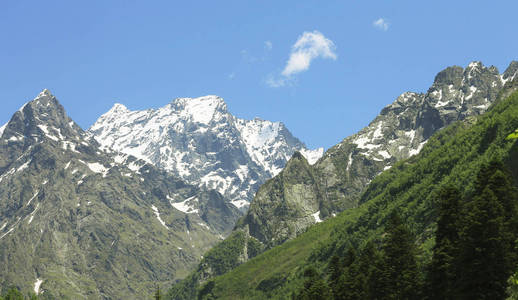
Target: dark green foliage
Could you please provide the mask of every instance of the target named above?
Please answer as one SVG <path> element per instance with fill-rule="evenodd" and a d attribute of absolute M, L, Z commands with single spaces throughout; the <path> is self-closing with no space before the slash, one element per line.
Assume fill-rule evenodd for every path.
<path fill-rule="evenodd" d="M 508 280 L 508 282 L 507 295 L 510 297 L 507 299 L 512 300 L 518 300 L 518 271 L 517 270 Z"/>
<path fill-rule="evenodd" d="M 23 294 L 16 288 L 15 287 L 11 287 L 3 297 L 6 300 L 25 300 L 25 298 Z"/>
<path fill-rule="evenodd" d="M 199 287 L 199 282 L 203 282 L 208 277 L 215 276 L 223 274 L 239 265 L 240 261 L 239 258 L 243 253 L 246 236 L 244 232 L 240 231 L 235 231 L 225 240 L 218 244 L 207 253 L 200 263 L 199 269 L 188 277 L 173 286 L 168 292 L 165 298 L 168 299 L 182 300 L 193 299 L 195 298 Z M 256 254 L 258 246 L 254 244 L 254 241 L 250 242 L 251 238 L 247 243 L 252 243 L 252 248 L 248 251 Z"/>
<path fill-rule="evenodd" d="M 380 287 L 385 299 L 417 299 L 418 289 L 418 272 L 416 258 L 415 238 L 402 221 L 398 213 L 391 213 L 386 232 L 386 237 L 383 243 L 383 268 L 380 273 L 382 283 Z"/>
<path fill-rule="evenodd" d="M 242 254 L 245 241 L 245 236 L 243 232 L 238 231 L 233 233 L 230 237 L 226 239 L 224 243 L 219 244 L 208 252 L 206 256 L 202 262 L 210 265 L 215 275 L 219 275 L 225 273 L 239 265 L 239 256 Z"/>
<path fill-rule="evenodd" d="M 248 258 L 250 259 L 254 257 L 263 252 L 264 248 L 264 245 L 254 238 L 253 237 L 249 237 L 247 246 L 247 250 Z"/>
<path fill-rule="evenodd" d="M 305 300 L 323 300 L 332 299 L 332 295 L 329 287 L 325 281 L 314 267 L 308 267 L 304 272 L 304 277 L 306 278 L 304 283 L 304 287 L 296 297 L 296 299 Z"/>
<path fill-rule="evenodd" d="M 460 192 L 454 186 L 447 186 L 440 192 L 439 201 L 439 210 L 434 251 L 430 271 L 429 282 L 431 286 L 430 292 L 434 299 L 455 299 L 454 290 L 458 273 L 456 262 L 459 252 L 459 241 L 458 228 L 460 225 Z"/>
<path fill-rule="evenodd" d="M 263 280 L 259 283 L 256 289 L 263 292 L 268 296 L 270 295 L 272 291 L 273 291 L 280 286 L 282 286 L 286 281 L 286 279 L 284 275 L 280 274 L 276 274 L 271 277 Z"/>
<path fill-rule="evenodd" d="M 259 282 L 281 271 L 290 279 L 281 287 L 277 288 L 273 298 L 281 298 L 294 292 L 297 296 L 308 280 L 299 271 L 312 264 L 320 272 L 328 268 L 328 283 L 332 286 L 331 276 L 336 280 L 338 272 L 332 275 L 336 259 L 330 264 L 331 258 L 336 254 L 344 263 L 345 251 L 350 248 L 365 249 L 368 241 L 373 241 L 375 250 L 378 242 L 382 241 L 382 252 L 380 260 L 371 264 L 373 274 L 394 272 L 385 269 L 384 264 L 398 259 L 385 259 L 388 252 L 398 254 L 397 247 L 386 247 L 390 239 L 388 222 L 392 211 L 397 210 L 405 227 L 415 234 L 414 253 L 415 269 L 411 259 L 406 262 L 408 274 L 416 273 L 417 284 L 420 288 L 419 279 L 433 259 L 433 249 L 445 249 L 445 239 L 456 235 L 446 226 L 439 230 L 437 222 L 439 217 L 437 201 L 445 187 L 456 186 L 460 195 L 460 206 L 459 244 L 459 253 L 466 256 L 464 260 L 456 260 L 460 271 L 460 262 L 483 262 L 487 265 L 495 263 L 491 268 L 503 270 L 500 275 L 489 269 L 490 279 L 500 282 L 494 290 L 504 291 L 510 274 L 506 261 L 511 262 L 516 251 L 509 251 L 511 236 L 516 236 L 515 211 L 512 204 L 517 202 L 512 186 L 518 184 L 518 142 L 505 140 L 508 134 L 518 127 L 518 93 L 514 92 L 509 98 L 497 102 L 489 112 L 475 120 L 469 119 L 444 129 L 430 139 L 419 154 L 405 161 L 397 163 L 389 170 L 379 175 L 370 183 L 362 197 L 359 207 L 351 209 L 312 227 L 295 239 L 263 253 L 229 273 L 215 278 L 217 297 L 225 299 L 265 299 L 265 295 L 256 289 Z M 384 274 L 379 280 L 367 280 L 367 291 L 372 294 L 366 299 L 385 299 L 381 291 L 390 290 Z M 493 160 L 499 161 L 512 172 L 512 181 L 506 171 L 497 168 L 495 172 L 484 169 Z M 484 251 L 484 236 L 493 242 L 488 244 L 495 252 L 481 261 L 477 251 Z M 412 279 L 406 274 L 403 284 L 408 287 L 406 295 L 412 296 Z M 442 238 L 442 246 L 434 247 L 436 230 Z M 458 285 L 463 292 L 467 290 L 463 285 L 472 279 L 464 276 L 465 283 Z M 399 241 L 412 241 L 412 234 Z M 495 299 L 504 298 L 499 291 Z M 287 263 L 272 265 L 271 261 Z M 454 253 L 453 248 L 444 253 Z M 364 251 L 359 252 L 360 261 Z M 502 258 L 495 257 L 498 252 Z M 479 225 L 487 221 L 486 226 Z M 515 265 L 510 270 L 516 271 Z M 483 247 L 478 246 L 481 241 Z"/>
<path fill-rule="evenodd" d="M 198 294 L 198 300 L 204 300 L 215 299 L 213 294 L 212 291 L 215 285 L 214 281 L 209 281 L 201 288 Z"/>
<path fill-rule="evenodd" d="M 504 168 L 500 162 L 494 161 L 483 167 L 478 175 L 474 195 L 471 201 L 466 203 L 463 213 L 464 216 L 459 234 L 460 238 L 460 251 L 458 271 L 459 276 L 458 289 L 459 299 L 504 299 L 508 279 L 515 267 L 516 259 L 514 248 L 514 242 L 516 238 L 515 217 L 516 219 L 515 207 L 518 199 Z"/>

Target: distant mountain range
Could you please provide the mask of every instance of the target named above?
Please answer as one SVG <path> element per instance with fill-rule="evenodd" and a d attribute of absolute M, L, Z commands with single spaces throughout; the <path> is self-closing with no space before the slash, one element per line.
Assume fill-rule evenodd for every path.
<path fill-rule="evenodd" d="M 132 112 L 118 103 L 86 132 L 77 125 L 49 91 L 45 90 L 14 113 L 10 121 L 0 128 L 0 266 L 0 286 L 14 285 L 26 291 L 45 292 L 59 298 L 148 298 L 158 285 L 165 286 L 187 277 L 175 290 L 183 295 L 194 295 L 197 285 L 226 272 L 267 250 L 298 236 L 313 224 L 322 222 L 343 211 L 355 208 L 369 197 L 364 194 L 371 181 L 400 162 L 419 153 L 435 133 L 457 121 L 472 122 L 498 100 L 518 74 L 518 63 L 513 61 L 503 75 L 494 67 L 486 67 L 474 61 L 465 68 L 451 67 L 440 72 L 427 93 L 404 93 L 388 106 L 365 128 L 323 153 L 323 149 L 309 150 L 280 123 L 261 120 L 242 120 L 230 114 L 223 99 L 216 96 L 176 99 L 162 108 Z"/>
<path fill-rule="evenodd" d="M 46 292 L 60 298 L 147 298 L 158 284 L 167 286 L 175 280 L 183 278 L 215 243 L 227 236 L 242 213 L 237 209 L 247 203 L 248 195 L 272 174 L 281 169 L 291 153 L 301 150 L 318 157 L 319 151 L 310 152 L 280 124 L 260 120 L 246 121 L 235 118 L 226 112 L 223 100 L 216 97 L 177 100 L 162 110 L 131 113 L 118 104 L 92 128 L 105 128 L 120 125 L 121 121 L 134 120 L 130 132 L 135 134 L 129 138 L 125 126 L 109 130 L 113 137 L 101 133 L 105 142 L 123 137 L 133 141 L 125 147 L 98 143 L 92 135 L 95 131 L 85 132 L 66 114 L 64 109 L 47 89 L 25 105 L 0 129 L 0 266 L 0 286 L 16 285 L 26 291 Z M 231 189 L 221 184 L 219 174 L 226 174 L 229 184 L 236 181 L 241 184 Z M 181 124 L 192 130 L 184 133 L 172 131 Z M 138 145 L 147 150 L 142 153 L 137 152 Z M 212 105 L 217 106 L 209 116 Z"/>

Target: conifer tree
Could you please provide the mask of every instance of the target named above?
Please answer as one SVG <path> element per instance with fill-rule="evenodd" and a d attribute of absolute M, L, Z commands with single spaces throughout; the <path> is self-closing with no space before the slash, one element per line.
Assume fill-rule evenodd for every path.
<path fill-rule="evenodd" d="M 439 197 L 439 207 L 436 236 L 436 244 L 433 250 L 433 256 L 430 271 L 430 277 L 431 293 L 434 299 L 455 299 L 454 289 L 456 285 L 456 280 L 459 275 L 456 268 L 456 260 L 459 255 L 459 239 L 458 230 L 460 215 L 460 192 L 454 186 L 448 186 L 441 191 Z"/>
<path fill-rule="evenodd" d="M 328 270 L 329 268 L 329 284 L 334 293 L 339 290 L 338 283 L 339 279 L 343 272 L 343 269 L 340 258 L 337 254 L 333 255 L 329 263 Z"/>
<path fill-rule="evenodd" d="M 359 260 L 360 269 L 365 276 L 362 277 L 363 283 L 363 288 L 365 295 L 364 299 L 381 299 L 384 297 L 379 294 L 379 286 L 381 286 L 380 277 L 383 265 L 382 257 L 380 252 L 375 246 L 373 242 L 368 242 L 363 250 Z"/>
<path fill-rule="evenodd" d="M 299 295 L 294 298 L 302 300 L 323 300 L 332 299 L 332 294 L 330 289 L 326 282 L 324 281 L 314 267 L 308 267 L 304 272 L 304 276 L 306 279 L 304 283 L 304 286 Z"/>
<path fill-rule="evenodd" d="M 503 165 L 499 162 L 494 162 L 482 167 L 477 177 L 474 196 L 466 205 L 460 235 L 460 253 L 458 264 L 460 279 L 458 290 L 459 299 L 504 299 L 507 281 L 516 265 L 516 254 L 514 250 L 514 242 L 516 238 L 516 210 L 515 206 L 517 199 L 515 190 Z"/>
<path fill-rule="evenodd" d="M 417 270 L 415 240 L 412 234 L 409 230 L 403 223 L 401 219 L 397 213 L 392 213 L 389 220 L 386 231 L 387 235 L 383 244 L 383 269 L 381 272 L 381 278 L 382 282 L 380 292 L 384 299 L 396 299 L 400 300 L 413 299 L 417 299 L 418 289 Z"/>

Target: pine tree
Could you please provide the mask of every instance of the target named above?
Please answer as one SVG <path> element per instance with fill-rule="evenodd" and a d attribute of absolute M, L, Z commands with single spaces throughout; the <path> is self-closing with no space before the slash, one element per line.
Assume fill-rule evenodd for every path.
<path fill-rule="evenodd" d="M 515 206 L 517 199 L 515 190 L 503 165 L 499 162 L 493 162 L 482 167 L 477 177 L 474 196 L 466 205 L 460 233 L 460 253 L 458 264 L 460 279 L 458 286 L 458 299 L 504 299 L 507 281 L 516 265 L 516 254 L 514 250 L 514 242 L 516 238 L 516 210 Z"/>
<path fill-rule="evenodd" d="M 335 293 L 339 290 L 338 284 L 341 274 L 342 276 L 343 271 L 343 267 L 339 256 L 335 254 L 336 255 L 333 255 L 329 263 L 328 267 L 329 273 L 329 284 L 334 293 Z"/>
<path fill-rule="evenodd" d="M 411 299 L 416 299 L 418 292 L 417 268 L 416 257 L 415 240 L 412 234 L 409 230 L 403 223 L 401 219 L 397 213 L 392 213 L 388 223 L 386 233 L 387 235 L 383 244 L 383 268 L 380 279 L 383 281 L 380 287 L 380 292 L 384 299 L 396 299 L 400 300 Z"/>
<path fill-rule="evenodd" d="M 454 289 L 456 285 L 456 281 L 458 274 L 456 267 L 456 260 L 459 254 L 459 239 L 458 230 L 460 215 L 460 192 L 452 186 L 448 186 L 441 191 L 439 197 L 439 207 L 436 236 L 436 244 L 433 251 L 433 256 L 429 275 L 431 288 L 430 291 L 434 299 L 455 299 Z"/>
<path fill-rule="evenodd" d="M 380 252 L 375 246 L 373 242 L 368 242 L 361 254 L 359 263 L 360 265 L 360 269 L 365 276 L 362 277 L 363 283 L 363 289 L 365 293 L 363 299 L 381 299 L 384 297 L 379 294 L 379 286 L 382 286 L 380 281 L 383 264 L 382 257 Z"/>
<path fill-rule="evenodd" d="M 325 300 L 332 299 L 332 294 L 329 287 L 325 281 L 321 277 L 314 267 L 308 267 L 304 272 L 304 276 L 306 279 L 304 283 L 304 287 L 296 298 L 302 300 Z"/>

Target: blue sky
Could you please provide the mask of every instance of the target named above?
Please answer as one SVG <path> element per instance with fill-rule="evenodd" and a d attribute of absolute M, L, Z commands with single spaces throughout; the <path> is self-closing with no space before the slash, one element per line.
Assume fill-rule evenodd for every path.
<path fill-rule="evenodd" d="M 60 101 L 73 119 L 86 129 L 117 101 L 132 109 L 160 108 L 176 97 L 195 97 L 214 93 L 225 99 L 231 112 L 240 118 L 259 118 L 284 122 L 292 133 L 311 147 L 329 147 L 365 126 L 388 104 L 405 91 L 425 92 L 439 71 L 450 65 L 466 66 L 470 61 L 479 60 L 486 65 L 496 65 L 502 73 L 510 61 L 518 59 L 517 18 L 518 5 L 515 1 L 205 1 L 0 1 L 0 123 L 5 123 L 22 104 L 33 98 L 44 88 L 48 88 Z"/>

